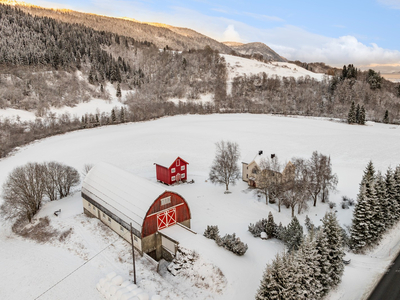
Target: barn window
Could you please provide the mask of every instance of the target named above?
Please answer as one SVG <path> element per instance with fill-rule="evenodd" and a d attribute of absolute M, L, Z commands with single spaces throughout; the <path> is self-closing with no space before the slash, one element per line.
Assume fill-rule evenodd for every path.
<path fill-rule="evenodd" d="M 180 159 L 177 159 L 176 162 L 176 166 L 180 166 Z"/>
<path fill-rule="evenodd" d="M 185 178 L 185 173 L 182 173 L 181 176 L 182 179 Z"/>
<path fill-rule="evenodd" d="M 175 181 L 175 176 L 172 176 L 171 179 L 171 181 Z"/>
<path fill-rule="evenodd" d="M 181 166 L 181 171 L 184 171 L 185 169 L 185 165 Z"/>
<path fill-rule="evenodd" d="M 171 203 L 171 197 L 170 196 L 162 199 L 161 200 L 161 206 Z"/>
<path fill-rule="evenodd" d="M 175 168 L 172 168 L 171 171 L 171 173 L 175 173 L 176 169 L 175 171 Z"/>

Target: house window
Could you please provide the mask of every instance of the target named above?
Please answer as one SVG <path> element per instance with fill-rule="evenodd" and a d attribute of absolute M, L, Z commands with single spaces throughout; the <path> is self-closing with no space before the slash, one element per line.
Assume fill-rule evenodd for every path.
<path fill-rule="evenodd" d="M 176 166 L 180 166 L 180 159 L 177 159 L 176 162 Z"/>
<path fill-rule="evenodd" d="M 185 177 L 185 173 L 182 173 L 181 176 L 182 179 L 186 178 Z"/>
<path fill-rule="evenodd" d="M 246 178 L 248 178 L 248 174 L 246 174 Z"/>
<path fill-rule="evenodd" d="M 172 176 L 171 179 L 171 181 L 175 181 L 175 176 Z"/>
<path fill-rule="evenodd" d="M 97 210 L 96 209 L 93 205 L 93 211 Z"/>
<path fill-rule="evenodd" d="M 108 221 L 111 222 L 111 218 L 109 217 L 108 216 Z"/>
<path fill-rule="evenodd" d="M 134 241 L 138 241 L 137 237 L 135 235 L 134 237 Z"/>
<path fill-rule="evenodd" d="M 161 206 L 171 203 L 171 197 L 170 196 L 162 199 L 161 200 Z"/>
<path fill-rule="evenodd" d="M 175 173 L 176 169 L 175 171 L 175 168 L 172 168 L 171 171 L 171 173 Z"/>
<path fill-rule="evenodd" d="M 103 218 L 107 217 L 106 216 L 104 212 L 103 214 Z"/>
<path fill-rule="evenodd" d="M 92 204 L 88 203 L 88 207 L 91 207 L 91 205 Z"/>
<path fill-rule="evenodd" d="M 253 168 L 252 171 L 253 174 L 257 174 L 258 172 L 257 168 Z"/>
<path fill-rule="evenodd" d="M 123 233 L 124 229 L 122 226 L 121 227 L 120 225 L 120 229 Z"/>
<path fill-rule="evenodd" d="M 184 171 L 185 169 L 185 165 L 182 165 L 181 167 L 181 171 Z"/>

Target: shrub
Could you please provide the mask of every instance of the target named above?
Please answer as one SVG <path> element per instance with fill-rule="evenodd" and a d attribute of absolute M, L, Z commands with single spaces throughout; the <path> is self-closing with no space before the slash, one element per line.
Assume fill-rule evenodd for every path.
<path fill-rule="evenodd" d="M 342 201 L 341 204 L 342 209 L 349 209 L 349 203 L 346 201 Z"/>
<path fill-rule="evenodd" d="M 261 236 L 261 232 L 266 232 L 266 228 L 268 223 L 268 220 L 263 218 L 264 219 L 262 219 L 254 224 L 250 224 L 248 227 L 248 231 L 255 237 L 259 237 Z"/>
<path fill-rule="evenodd" d="M 237 238 L 234 232 L 232 235 L 227 234 L 223 237 L 218 237 L 216 240 L 217 245 L 226 249 L 232 252 L 237 255 L 241 256 L 244 255 L 248 248 L 247 244 L 244 244 L 238 236 Z"/>
<path fill-rule="evenodd" d="M 205 230 L 203 235 L 207 238 L 215 240 L 219 237 L 219 230 L 217 225 L 215 226 L 214 226 L 210 225 L 212 226 L 207 226 L 206 230 Z"/>
<path fill-rule="evenodd" d="M 330 208 L 333 209 L 335 206 L 336 208 L 336 203 L 332 202 L 330 202 L 328 203 Z"/>

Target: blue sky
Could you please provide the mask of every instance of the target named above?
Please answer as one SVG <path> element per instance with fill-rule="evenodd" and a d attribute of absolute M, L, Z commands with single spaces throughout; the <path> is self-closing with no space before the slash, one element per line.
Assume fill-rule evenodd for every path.
<path fill-rule="evenodd" d="M 116 0 L 112 1 L 102 0 L 53 0 L 47 1 L 35 0 L 25 2 L 47 7 L 65 8 L 117 17 L 128 17 L 147 22 L 158 22 L 193 29 L 220 41 L 263 42 L 285 57 L 309 62 L 320 61 L 337 66 L 352 63 L 361 68 L 373 67 L 384 72 L 400 71 L 400 41 L 399 37 L 400 21 L 400 0 L 381 0 L 347 1 L 339 0 L 333 1 L 289 0 L 273 1 L 269 0 L 245 1 L 241 0 L 221 1 L 199 0 L 166 0 L 162 1 L 150 0 Z"/>

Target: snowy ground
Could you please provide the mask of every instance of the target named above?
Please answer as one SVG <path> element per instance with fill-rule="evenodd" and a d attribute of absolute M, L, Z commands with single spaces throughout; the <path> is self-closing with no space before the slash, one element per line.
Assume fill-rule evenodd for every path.
<path fill-rule="evenodd" d="M 87 102 L 80 103 L 73 107 L 66 106 L 59 108 L 51 107 L 50 112 L 54 113 L 58 116 L 68 113 L 72 117 L 77 117 L 80 119 L 82 115 L 89 114 L 93 114 L 105 112 L 107 113 L 111 113 L 111 110 L 116 107 L 120 108 L 125 106 L 116 96 L 116 90 L 114 86 L 108 83 L 105 88 L 109 92 L 110 96 L 110 100 L 98 99 L 92 99 Z M 0 109 L 0 121 L 7 118 L 14 122 L 17 121 L 33 121 L 37 118 L 34 111 L 28 111 L 24 110 L 7 108 L 8 109 Z M 124 99 L 128 91 L 122 91 L 122 95 L 121 99 Z"/>
<path fill-rule="evenodd" d="M 331 156 L 333 169 L 339 176 L 338 193 L 330 196 L 337 204 L 338 217 L 342 225 L 350 224 L 351 210 L 342 210 L 339 206 L 341 196 L 346 195 L 355 199 L 362 173 L 368 161 L 372 159 L 377 170 L 386 171 L 388 166 L 394 167 L 400 163 L 400 128 L 392 125 L 369 123 L 365 126 L 354 126 L 326 120 L 307 118 L 297 118 L 263 115 L 237 114 L 230 115 L 180 116 L 139 123 L 118 125 L 78 131 L 48 138 L 22 148 L 10 157 L 0 160 L 0 185 L 12 169 L 29 161 L 36 162 L 55 160 L 82 170 L 84 164 L 105 161 L 155 182 L 155 171 L 153 163 L 167 154 L 179 155 L 189 162 L 188 179 L 194 179 L 196 183 L 170 187 L 186 198 L 192 212 L 192 229 L 198 233 L 193 240 L 185 241 L 185 247 L 190 247 L 197 252 L 208 265 L 213 264 L 221 270 L 227 281 L 226 286 L 221 285 L 222 292 L 217 292 L 218 286 L 207 289 L 197 287 L 187 278 L 178 285 L 172 276 L 155 274 L 144 258 L 138 261 L 139 286 L 149 291 L 150 295 L 158 293 L 165 299 L 253 299 L 265 266 L 284 246 L 277 240 L 262 241 L 253 237 L 247 230 L 247 226 L 268 215 L 271 210 L 276 221 L 286 224 L 290 221 L 290 211 L 285 209 L 279 214 L 276 206 L 266 204 L 247 190 L 244 181 L 231 188 L 232 194 L 223 194 L 224 187 L 212 185 L 206 178 L 215 153 L 214 143 L 222 139 L 238 142 L 243 157 L 260 150 L 277 155 L 282 163 L 295 156 L 309 158 L 314 150 Z M 19 238 L 12 234 L 7 226 L 0 226 L 0 261 L 3 271 L 0 276 L 0 289 L 5 299 L 34 299 L 102 250 L 106 249 L 38 299 L 102 299 L 95 288 L 96 282 L 112 270 L 127 278 L 130 268 L 129 246 L 94 219 L 90 219 L 83 215 L 78 191 L 73 197 L 47 204 L 38 217 L 49 216 L 52 226 L 61 232 L 73 228 L 72 234 L 63 242 L 56 240 L 49 244 L 39 244 Z M 342 283 L 327 299 L 361 299 L 366 290 L 371 287 L 399 248 L 400 230 L 392 230 L 381 245 L 369 255 L 348 255 L 352 260 L 350 265 L 346 267 Z M 205 239 L 202 234 L 207 225 L 219 225 L 221 235 L 234 232 L 250 247 L 245 256 L 239 257 L 215 245 L 213 241 Z M 329 206 L 318 203 L 317 208 L 311 208 L 298 218 L 303 221 L 307 213 L 317 226 Z M 61 217 L 54 217 L 53 212 L 62 207 Z"/>

